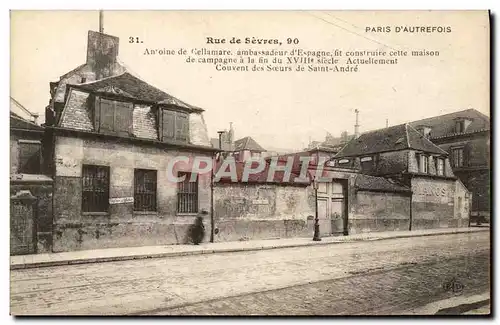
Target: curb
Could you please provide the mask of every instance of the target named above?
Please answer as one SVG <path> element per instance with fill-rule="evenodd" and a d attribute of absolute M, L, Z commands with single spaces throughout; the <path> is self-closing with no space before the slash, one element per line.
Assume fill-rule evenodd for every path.
<path fill-rule="evenodd" d="M 125 256 L 106 257 L 88 258 L 76 260 L 69 260 L 51 261 L 35 263 L 27 263 L 10 265 L 10 270 L 24 269 L 46 267 L 70 265 L 119 261 L 135 260 L 153 258 L 178 257 L 184 256 L 208 254 L 213 254 L 254 251 L 288 248 L 306 247 L 311 246 L 319 246 L 368 241 L 374 241 L 418 237 L 461 234 L 461 233 L 484 232 L 489 231 L 490 227 L 473 231 L 469 230 L 440 233 L 416 234 L 409 234 L 386 237 L 373 237 L 332 241 L 309 242 L 305 243 L 282 245 L 277 245 L 253 247 L 230 248 L 218 249 L 205 249 L 197 251 L 177 252 L 170 252 L 151 254 L 145 254 Z"/>

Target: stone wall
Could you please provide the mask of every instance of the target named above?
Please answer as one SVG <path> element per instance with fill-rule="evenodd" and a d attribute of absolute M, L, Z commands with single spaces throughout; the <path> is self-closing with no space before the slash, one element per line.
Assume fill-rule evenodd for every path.
<path fill-rule="evenodd" d="M 384 231 L 400 231 L 409 230 L 410 212 L 410 195 L 403 193 L 377 192 L 364 191 L 358 191 L 356 194 L 352 204 L 353 208 L 353 212 L 349 215 L 348 223 L 349 227 L 349 234 L 354 234 L 358 233 Z"/>
<path fill-rule="evenodd" d="M 311 189 L 301 186 L 250 184 L 229 184 L 217 183 L 214 189 L 214 227 L 215 232 L 214 241 L 230 241 L 312 236 L 313 228 L 313 220 L 307 217 L 315 215 L 314 202 L 311 198 Z"/>
<path fill-rule="evenodd" d="M 37 249 L 37 253 L 46 253 L 51 252 L 53 243 L 52 239 L 53 221 L 52 204 L 53 188 L 51 183 L 43 183 L 27 182 L 20 180 L 18 181 L 12 180 L 10 184 L 10 190 L 11 196 L 15 195 L 18 192 L 24 190 L 29 190 L 32 195 L 36 197 L 36 202 L 34 208 L 35 213 L 34 226 L 36 235 L 35 236 L 36 245 Z"/>
<path fill-rule="evenodd" d="M 412 202 L 412 229 L 428 229 L 435 228 L 458 227 L 467 226 L 467 222 L 463 221 L 468 219 L 459 218 L 455 210 L 455 205 L 459 197 L 463 197 L 464 194 L 456 193 L 457 181 L 453 180 L 437 179 L 426 177 L 413 177 L 412 182 L 413 199 Z"/>
<path fill-rule="evenodd" d="M 55 159 L 56 173 L 54 181 L 54 252 L 114 247 L 178 244 L 185 242 L 186 232 L 196 215 L 177 215 L 177 184 L 167 180 L 167 166 L 170 160 L 177 156 L 185 156 L 189 157 L 200 156 L 210 157 L 210 154 L 194 153 L 163 149 L 151 146 L 141 146 L 107 140 L 96 140 L 73 138 L 58 136 L 55 141 Z M 82 164 L 102 165 L 110 167 L 110 198 L 134 197 L 134 168 L 157 170 L 157 212 L 133 212 L 133 203 L 110 204 L 109 213 L 82 213 Z M 210 173 L 200 174 L 199 187 L 199 211 L 204 209 L 210 211 L 211 194 L 210 187 Z M 189 171 L 189 166 L 179 163 L 175 165 L 174 174 L 178 171 Z M 205 241 L 210 240 L 210 220 L 204 220 L 206 231 Z"/>

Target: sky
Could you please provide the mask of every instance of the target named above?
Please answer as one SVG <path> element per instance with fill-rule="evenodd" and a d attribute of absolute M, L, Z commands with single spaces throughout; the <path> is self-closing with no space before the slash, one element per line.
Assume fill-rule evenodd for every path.
<path fill-rule="evenodd" d="M 355 109 L 359 110 L 361 132 L 397 124 L 470 108 L 474 108 L 489 116 L 489 37 L 488 16 L 486 11 L 422 12 L 339 11 L 321 12 L 290 11 L 286 12 L 158 11 L 104 11 L 104 32 L 120 38 L 119 59 L 131 70 L 145 81 L 189 103 L 203 108 L 210 137 L 217 137 L 217 130 L 229 129 L 229 123 L 233 122 L 236 138 L 251 136 L 266 149 L 302 149 L 312 140 L 323 140 L 327 132 L 339 137 L 342 131 L 354 132 Z M 49 101 L 49 83 L 85 62 L 88 30 L 99 30 L 98 11 L 11 11 L 11 96 L 30 110 L 42 114 Z M 402 57 L 395 66 L 362 66 L 358 73 L 266 72 L 217 72 L 212 65 L 189 64 L 180 56 L 144 56 L 145 49 L 167 48 L 176 50 L 180 48 L 236 49 L 238 45 L 206 45 L 206 37 L 228 38 L 237 37 L 277 38 L 284 41 L 287 37 L 299 39 L 299 45 L 282 45 L 279 49 L 331 50 L 336 48 L 344 50 L 414 50 L 427 49 L 441 52 L 439 57 Z M 451 26 L 452 33 L 394 33 L 395 26 Z M 391 26 L 393 32 L 385 33 L 365 32 L 367 26 Z M 252 45 L 252 49 L 273 49 L 268 45 Z M 129 37 L 138 37 L 143 43 L 128 43 Z"/>

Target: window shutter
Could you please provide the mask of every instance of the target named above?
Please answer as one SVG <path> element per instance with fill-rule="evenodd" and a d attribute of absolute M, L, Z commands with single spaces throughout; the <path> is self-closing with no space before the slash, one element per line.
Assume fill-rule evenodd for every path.
<path fill-rule="evenodd" d="M 177 113 L 176 122 L 176 139 L 182 141 L 188 141 L 189 137 L 189 122 L 188 115 L 183 113 Z"/>
<path fill-rule="evenodd" d="M 129 136 L 131 132 L 132 121 L 133 107 L 133 103 L 129 103 L 125 102 L 115 101 L 115 120 L 114 131 L 118 134 L 124 136 Z"/>
<path fill-rule="evenodd" d="M 107 132 L 113 132 L 114 130 L 115 107 L 112 101 L 104 99 L 100 99 L 100 131 Z"/>
<path fill-rule="evenodd" d="M 175 130 L 175 113 L 171 111 L 165 110 L 163 110 L 162 119 L 163 117 L 162 126 L 163 126 L 162 131 L 163 139 L 173 139 L 175 134 L 174 132 Z"/>

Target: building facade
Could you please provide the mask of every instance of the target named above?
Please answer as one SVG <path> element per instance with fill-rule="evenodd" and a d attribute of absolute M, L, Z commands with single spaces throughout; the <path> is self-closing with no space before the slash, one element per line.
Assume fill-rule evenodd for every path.
<path fill-rule="evenodd" d="M 47 167 L 54 178 L 54 189 L 53 252 L 116 247 L 175 244 L 186 242 L 187 230 L 202 210 L 209 211 L 211 206 L 210 173 L 197 172 L 193 167 L 194 161 L 201 158 L 211 160 L 214 152 L 209 140 L 202 109 L 188 104 L 156 88 L 127 72 L 115 73 L 122 68 L 116 65 L 117 44 L 118 40 L 107 35 L 91 32 L 89 36 L 87 63 L 70 77 L 66 73 L 55 86 L 49 109 L 53 114 L 47 126 L 47 137 L 52 145 L 45 153 L 47 157 Z M 106 51 L 95 44 L 103 44 L 113 50 Z M 102 62 L 101 51 L 111 56 Z M 210 234 L 210 220 L 204 220 Z M 95 39 L 102 36 L 102 41 L 95 43 Z M 83 70 L 87 77 L 80 77 Z"/>
<path fill-rule="evenodd" d="M 408 230 L 447 227 L 464 227 L 469 225 L 469 208 L 470 196 L 469 192 L 459 179 L 453 174 L 448 153 L 434 144 L 426 137 L 408 124 L 404 124 L 364 133 L 358 138 L 350 141 L 335 157 L 334 165 L 339 167 L 356 169 L 365 175 L 385 178 L 388 182 L 409 188 L 411 192 L 410 210 Z"/>
<path fill-rule="evenodd" d="M 444 115 L 429 118 L 410 123 L 430 140 L 444 150 L 449 154 L 451 166 L 455 174 L 472 194 L 471 209 L 471 216 L 473 221 L 480 220 L 489 219 L 490 213 L 490 120 L 487 116 L 473 109 L 466 110 Z"/>

